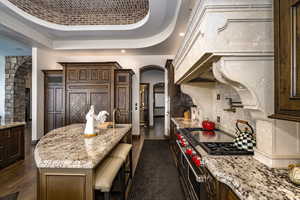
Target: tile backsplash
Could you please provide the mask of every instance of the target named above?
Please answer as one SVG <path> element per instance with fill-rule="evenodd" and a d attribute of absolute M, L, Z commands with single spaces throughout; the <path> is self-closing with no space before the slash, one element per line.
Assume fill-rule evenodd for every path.
<path fill-rule="evenodd" d="M 224 109 L 228 109 L 230 106 L 229 107 L 229 102 L 227 98 L 232 98 L 233 101 L 241 101 L 241 100 L 237 92 L 232 88 L 226 85 L 222 84 L 217 84 L 215 88 L 215 92 L 213 98 L 214 111 L 213 114 L 213 121 L 217 122 L 217 117 L 220 117 L 220 122 L 216 124 L 219 128 L 229 133 L 235 133 L 236 130 L 235 125 L 237 120 L 239 119 L 244 120 L 249 122 L 251 126 L 255 129 L 255 123 L 252 119 L 248 110 L 241 108 L 236 108 L 236 112 L 232 112 L 224 111 Z M 219 99 L 218 97 L 219 94 Z"/>
<path fill-rule="evenodd" d="M 209 116 L 209 120 L 211 120 L 215 122 L 218 128 L 233 135 L 236 131 L 236 122 L 238 119 L 248 121 L 251 126 L 255 129 L 255 121 L 251 117 L 249 110 L 241 108 L 236 108 L 236 112 L 223 111 L 225 109 L 229 109 L 230 107 L 228 98 L 232 98 L 232 101 L 241 101 L 239 94 L 231 87 L 220 83 L 216 83 L 213 87 L 209 87 L 211 90 L 203 90 L 204 86 L 202 85 L 186 85 L 183 87 L 184 91 L 192 97 L 193 101 L 196 106 L 191 108 L 191 116 L 192 120 L 196 120 L 200 121 L 205 120 L 206 116 Z M 207 92 L 207 96 L 203 95 L 199 95 L 200 92 Z M 217 121 L 219 117 L 219 122 Z"/>

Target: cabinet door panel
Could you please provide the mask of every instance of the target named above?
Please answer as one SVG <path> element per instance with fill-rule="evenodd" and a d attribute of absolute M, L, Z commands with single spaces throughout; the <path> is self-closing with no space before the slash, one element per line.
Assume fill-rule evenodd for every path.
<path fill-rule="evenodd" d="M 79 72 L 79 80 L 82 81 L 87 81 L 88 79 L 88 70 L 86 69 L 80 69 Z"/>
<path fill-rule="evenodd" d="M 56 113 L 54 117 L 55 123 L 55 128 L 58 128 L 64 126 L 63 113 Z"/>
<path fill-rule="evenodd" d="M 7 140 L 9 132 L 9 130 L 5 129 L 7 130 L 1 130 L 0 133 L 0 142 L 6 140 Z"/>
<path fill-rule="evenodd" d="M 91 105 L 95 105 L 95 111 L 97 115 L 99 112 L 104 110 L 109 112 L 110 114 L 110 100 L 108 91 L 94 91 L 90 93 L 90 99 Z"/>
<path fill-rule="evenodd" d="M 100 80 L 104 82 L 109 82 L 110 80 L 110 70 L 101 70 L 101 73 Z"/>
<path fill-rule="evenodd" d="M 89 106 L 88 107 L 87 94 L 88 96 L 87 92 L 77 92 L 69 91 L 68 94 L 68 124 L 79 123 L 83 123 L 87 120 L 85 120 L 85 116 Z"/>
<path fill-rule="evenodd" d="M 116 86 L 116 96 L 117 106 L 120 110 L 127 111 L 129 108 L 129 93 L 128 89 L 129 90 L 128 86 L 124 86 L 120 85 L 122 86 Z"/>
<path fill-rule="evenodd" d="M 69 82 L 78 81 L 79 79 L 78 75 L 79 77 L 79 71 L 76 69 L 68 69 L 67 72 L 67 80 L 66 78 L 67 82 Z"/>
<path fill-rule="evenodd" d="M 5 145 L 2 143 L 0 143 L 0 167 L 4 166 L 6 162 L 6 156 Z"/>
<path fill-rule="evenodd" d="M 48 112 L 54 112 L 54 100 L 55 92 L 55 88 L 48 88 L 47 91 L 47 101 L 46 99 L 47 103 L 47 108 Z"/>
<path fill-rule="evenodd" d="M 63 88 L 55 88 L 55 112 L 63 112 Z"/>
<path fill-rule="evenodd" d="M 294 0 L 288 1 L 284 0 L 276 0 L 274 3 L 275 47 L 275 115 L 270 117 L 285 119 L 295 121 L 300 121 L 300 47 L 300 0 Z"/>
<path fill-rule="evenodd" d="M 56 114 L 53 113 L 48 113 L 47 122 L 47 132 L 45 133 L 47 133 L 52 130 L 55 129 L 54 119 L 54 115 Z"/>
<path fill-rule="evenodd" d="M 21 156 L 22 150 L 21 151 L 22 146 L 21 145 L 23 133 L 22 135 L 22 129 L 18 128 L 14 128 L 10 130 L 10 136 L 8 140 L 7 147 L 7 156 L 8 160 L 12 160 L 16 159 Z"/>

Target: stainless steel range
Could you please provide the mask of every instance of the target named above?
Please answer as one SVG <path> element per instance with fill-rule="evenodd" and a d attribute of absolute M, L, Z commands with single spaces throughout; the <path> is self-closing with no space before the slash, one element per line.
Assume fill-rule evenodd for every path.
<path fill-rule="evenodd" d="M 254 153 L 243 150 L 241 150 L 234 146 L 233 143 L 234 138 L 230 135 L 224 132 L 218 130 L 210 131 L 206 131 L 200 128 L 186 128 L 184 129 L 179 129 L 177 135 L 176 133 L 177 138 L 176 143 L 178 148 L 177 155 L 178 163 L 177 165 L 180 177 L 182 181 L 188 199 L 193 200 L 206 200 L 215 199 L 215 190 L 214 185 L 210 183 L 212 176 L 208 170 L 206 169 L 205 164 L 202 159 L 202 155 L 196 150 L 200 145 L 203 150 L 208 154 L 215 155 L 250 155 Z"/>

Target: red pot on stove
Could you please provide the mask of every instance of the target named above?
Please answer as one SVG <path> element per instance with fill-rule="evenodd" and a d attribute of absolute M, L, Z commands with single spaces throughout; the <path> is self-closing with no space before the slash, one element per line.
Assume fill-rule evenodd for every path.
<path fill-rule="evenodd" d="M 205 121 L 202 121 L 202 128 L 205 130 L 211 131 L 215 129 L 215 123 L 211 121 L 207 120 L 203 120 Z"/>

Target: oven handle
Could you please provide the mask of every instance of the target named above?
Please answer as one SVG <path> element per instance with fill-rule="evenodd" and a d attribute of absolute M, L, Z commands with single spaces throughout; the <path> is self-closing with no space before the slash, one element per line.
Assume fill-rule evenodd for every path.
<path fill-rule="evenodd" d="M 206 179 L 204 175 L 199 176 L 199 174 L 198 176 L 191 164 L 189 160 L 185 154 L 185 153 L 181 147 L 178 141 L 178 139 L 176 142 L 180 150 L 188 164 L 191 169 L 193 173 L 196 178 L 196 181 L 200 183 L 206 182 L 205 181 Z"/>

